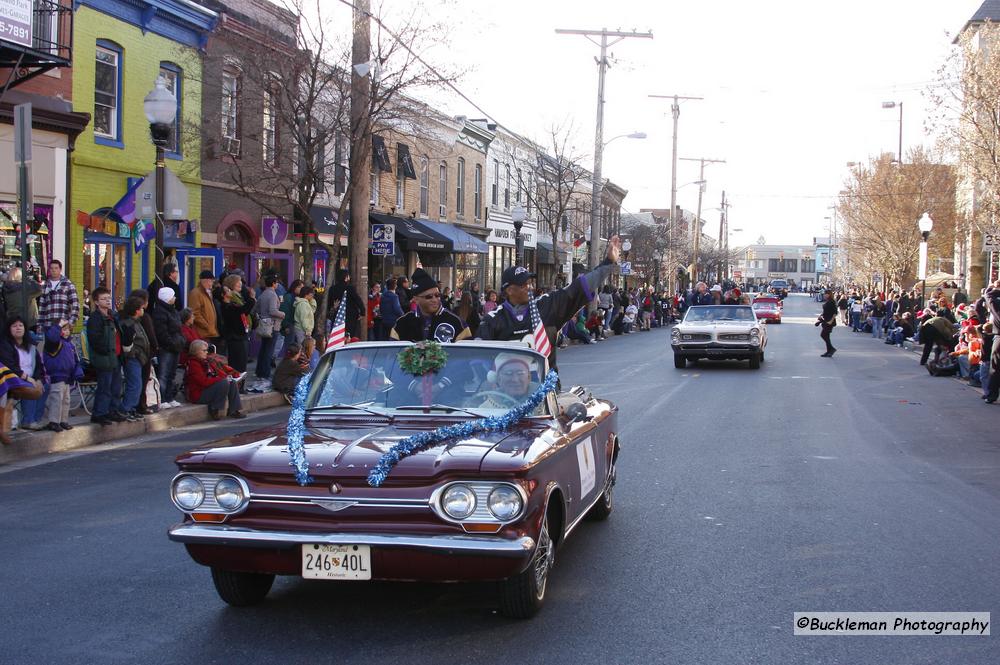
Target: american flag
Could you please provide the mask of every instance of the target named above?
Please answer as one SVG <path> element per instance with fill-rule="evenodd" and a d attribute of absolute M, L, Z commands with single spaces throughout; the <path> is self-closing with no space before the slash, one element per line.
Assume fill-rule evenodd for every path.
<path fill-rule="evenodd" d="M 533 291 L 529 293 L 529 309 L 533 331 L 534 349 L 547 357 L 550 355 L 552 348 L 539 313 Z"/>
<path fill-rule="evenodd" d="M 346 341 L 346 326 L 345 322 L 346 316 L 346 303 L 347 299 L 346 294 L 341 300 L 337 312 L 332 330 L 328 339 L 324 355 L 345 345 Z"/>

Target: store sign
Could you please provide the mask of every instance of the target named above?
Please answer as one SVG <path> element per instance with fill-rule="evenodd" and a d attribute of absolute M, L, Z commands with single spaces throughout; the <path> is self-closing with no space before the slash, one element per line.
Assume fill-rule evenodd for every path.
<path fill-rule="evenodd" d="M 1000 232 L 996 232 L 992 233 L 983 233 L 983 252 L 995 252 L 1000 251 Z"/>
<path fill-rule="evenodd" d="M 28 47 L 32 46 L 32 40 L 33 0 L 0 0 L 0 40 Z"/>
<path fill-rule="evenodd" d="M 261 225 L 261 236 L 273 247 L 280 246 L 287 240 L 289 232 L 289 225 L 287 221 L 280 217 L 263 217 Z"/>
<path fill-rule="evenodd" d="M 373 224 L 371 228 L 372 232 L 371 251 L 372 255 L 381 256 L 391 256 L 394 252 L 394 239 L 395 227 L 390 224 Z"/>
<path fill-rule="evenodd" d="M 487 227 L 491 230 L 487 239 L 488 244 L 514 247 L 516 235 L 512 220 L 490 216 L 487 221 Z M 537 245 L 536 221 L 525 220 L 520 234 L 524 248 L 535 249 Z"/>

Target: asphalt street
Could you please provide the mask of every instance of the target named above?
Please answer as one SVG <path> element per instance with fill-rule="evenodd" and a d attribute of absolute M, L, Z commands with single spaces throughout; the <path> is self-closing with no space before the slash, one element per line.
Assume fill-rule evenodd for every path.
<path fill-rule="evenodd" d="M 827 360 L 813 322 L 820 305 L 802 296 L 789 297 L 784 324 L 770 327 L 766 360 L 758 372 L 739 362 L 700 363 L 674 369 L 666 329 L 658 329 L 559 352 L 563 385 L 582 384 L 619 405 L 622 446 L 615 512 L 606 523 L 584 523 L 559 550 L 544 610 L 531 621 L 510 621 L 497 615 L 490 586 L 311 582 L 281 577 L 263 605 L 234 610 L 218 599 L 207 571 L 165 536 L 179 515 L 167 496 L 175 454 L 214 438 L 287 419 L 287 409 L 274 410 L 239 423 L 186 428 L 125 445 L 61 457 L 18 468 L 0 467 L 0 590 L 0 664 L 39 663 L 582 663 L 1000 663 L 997 629 L 992 637 L 793 636 L 794 611 L 990 612 L 1000 618 L 1000 405 L 986 406 L 975 391 L 950 378 L 931 378 L 916 356 L 840 327 L 834 330 L 835 357 Z"/>

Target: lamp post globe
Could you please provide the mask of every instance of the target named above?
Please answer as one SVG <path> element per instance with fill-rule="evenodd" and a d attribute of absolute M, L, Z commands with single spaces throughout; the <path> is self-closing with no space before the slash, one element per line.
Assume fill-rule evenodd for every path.
<path fill-rule="evenodd" d="M 526 215 L 526 211 L 524 207 L 520 205 L 515 205 L 511 211 L 511 217 L 515 232 L 515 246 L 516 262 L 518 266 L 523 266 L 523 248 L 521 240 L 521 232 Z"/>
<path fill-rule="evenodd" d="M 165 208 L 165 168 L 164 152 L 169 143 L 177 111 L 177 99 L 166 87 L 166 81 L 162 76 L 158 76 L 153 89 L 145 97 L 143 103 L 144 114 L 150 123 L 151 140 L 155 147 L 155 175 L 156 179 L 155 200 L 156 215 L 153 222 L 156 233 L 155 238 L 155 274 L 157 279 L 162 279 L 162 267 L 164 254 L 163 212 Z"/>
<path fill-rule="evenodd" d="M 161 75 L 157 79 L 153 89 L 144 97 L 143 106 L 145 115 L 150 124 L 172 124 L 176 117 L 177 105 L 176 98 L 166 87 L 166 80 Z"/>
<path fill-rule="evenodd" d="M 918 227 L 924 238 L 925 242 L 933 227 L 933 221 L 928 212 L 924 212 L 918 221 Z"/>

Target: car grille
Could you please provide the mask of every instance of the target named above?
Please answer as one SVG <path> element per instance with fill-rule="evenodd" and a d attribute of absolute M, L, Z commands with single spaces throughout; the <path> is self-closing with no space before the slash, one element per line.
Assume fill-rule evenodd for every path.
<path fill-rule="evenodd" d="M 711 339 L 711 335 L 706 333 L 691 333 L 687 334 L 682 334 L 680 338 L 684 341 L 707 341 Z"/>
<path fill-rule="evenodd" d="M 719 334 L 717 338 L 721 341 L 749 341 L 750 337 L 749 334 Z"/>

